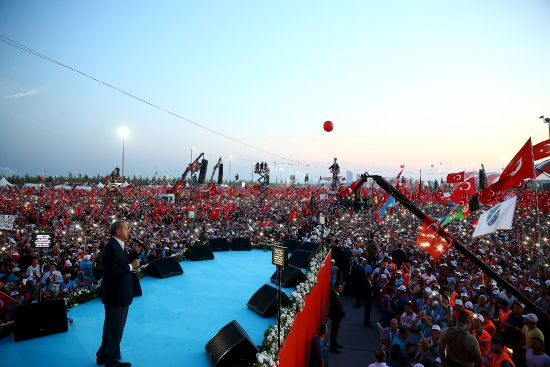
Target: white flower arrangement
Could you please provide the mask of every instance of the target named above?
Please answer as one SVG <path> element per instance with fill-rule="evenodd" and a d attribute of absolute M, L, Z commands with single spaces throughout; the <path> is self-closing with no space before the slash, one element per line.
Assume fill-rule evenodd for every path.
<path fill-rule="evenodd" d="M 291 305 L 288 307 L 281 307 L 281 318 L 280 322 L 281 328 L 281 337 L 283 344 L 285 339 L 292 327 L 297 313 L 303 310 L 305 303 L 305 298 L 311 291 L 313 287 L 317 282 L 317 276 L 319 271 L 323 264 L 324 258 L 324 252 L 319 252 L 314 257 L 310 263 L 307 271 L 305 281 L 296 286 L 290 297 Z M 276 367 L 278 363 L 278 356 L 279 348 L 277 344 L 277 325 L 273 325 L 268 328 L 265 333 L 264 340 L 256 356 L 256 360 L 253 364 L 254 367 Z"/>

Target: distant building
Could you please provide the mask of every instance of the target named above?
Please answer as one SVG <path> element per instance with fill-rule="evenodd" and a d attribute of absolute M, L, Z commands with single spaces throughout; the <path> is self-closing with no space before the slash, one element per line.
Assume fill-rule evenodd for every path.
<path fill-rule="evenodd" d="M 353 172 L 349 171 L 346 171 L 346 182 L 349 184 L 354 181 L 353 176 Z"/>

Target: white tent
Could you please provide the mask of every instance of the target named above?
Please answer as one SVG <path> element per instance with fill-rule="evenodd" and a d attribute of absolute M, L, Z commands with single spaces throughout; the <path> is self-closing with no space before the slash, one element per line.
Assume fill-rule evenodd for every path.
<path fill-rule="evenodd" d="M 13 184 L 9 183 L 5 177 L 2 177 L 0 180 L 0 187 L 10 186 L 14 186 Z"/>
<path fill-rule="evenodd" d="M 103 189 L 104 187 L 104 186 L 101 182 L 99 183 L 95 186 L 99 189 Z"/>
<path fill-rule="evenodd" d="M 129 185 L 126 181 L 120 186 L 123 188 L 125 188 L 129 186 Z"/>
<path fill-rule="evenodd" d="M 173 188 L 171 187 L 173 186 L 168 183 L 166 186 L 166 188 Z"/>
<path fill-rule="evenodd" d="M 44 187 L 44 184 L 38 183 L 26 183 L 25 182 L 24 187 L 39 188 Z"/>
<path fill-rule="evenodd" d="M 81 186 L 76 186 L 76 189 L 87 191 L 91 191 L 92 188 L 90 186 L 84 185 L 79 185 Z"/>
<path fill-rule="evenodd" d="M 71 190 L 73 189 L 72 186 L 68 185 L 57 185 L 53 187 L 56 189 Z"/>

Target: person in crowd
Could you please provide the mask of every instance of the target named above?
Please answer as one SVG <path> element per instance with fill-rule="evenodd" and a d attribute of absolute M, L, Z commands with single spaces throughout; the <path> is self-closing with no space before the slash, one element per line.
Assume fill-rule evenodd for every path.
<path fill-rule="evenodd" d="M 492 354 L 490 356 L 488 362 L 487 360 L 487 365 L 493 367 L 513 367 L 515 366 L 509 354 L 505 350 L 505 346 L 503 341 L 499 338 L 493 338 L 491 345 L 491 350 Z"/>
<path fill-rule="evenodd" d="M 544 351 L 544 341 L 537 337 L 532 337 L 530 346 L 526 353 L 526 363 L 528 367 L 550 367 L 550 358 Z"/>
<path fill-rule="evenodd" d="M 375 356 L 376 362 L 369 364 L 368 367 L 387 367 L 386 360 L 386 352 L 383 350 L 380 349 L 375 351 Z"/>
<path fill-rule="evenodd" d="M 40 279 L 41 275 L 41 271 L 38 257 L 34 256 L 36 257 L 32 257 L 32 261 L 31 265 L 28 266 L 26 272 L 26 278 L 35 281 L 33 282 L 38 282 Z"/>
<path fill-rule="evenodd" d="M 330 295 L 329 314 L 329 318 L 332 322 L 330 338 L 330 352 L 337 353 L 341 353 L 338 348 L 344 347 L 338 343 L 338 334 L 340 327 L 341 320 L 346 316 L 341 298 L 341 293 L 343 289 L 342 283 L 335 283 L 334 287 Z"/>
<path fill-rule="evenodd" d="M 389 359 L 389 367 L 405 367 L 408 361 L 407 348 L 406 342 L 408 333 L 406 328 L 399 328 L 398 335 L 392 339 L 392 343 L 390 348 Z"/>
<path fill-rule="evenodd" d="M 482 365 L 482 357 L 480 348 L 476 338 L 468 332 L 470 321 L 470 317 L 467 312 L 462 311 L 458 314 L 457 321 L 457 325 L 453 327 L 449 327 L 442 332 L 440 343 L 440 355 L 441 365 L 450 367 L 459 366 L 470 367 Z"/>
<path fill-rule="evenodd" d="M 380 331 L 380 335 L 381 349 L 387 351 L 389 351 L 392 344 L 393 338 L 398 335 L 399 329 L 398 330 L 399 323 L 398 325 L 398 320 L 394 318 L 390 322 L 388 327 L 384 328 Z"/>
<path fill-rule="evenodd" d="M 86 254 L 79 263 L 79 267 L 80 271 L 82 271 L 86 277 L 91 278 L 93 277 L 93 263 L 91 260 L 91 256 L 90 254 Z"/>
<path fill-rule="evenodd" d="M 529 313 L 523 316 L 525 323 L 524 327 L 522 328 L 522 332 L 524 336 L 525 347 L 531 347 L 531 341 L 534 337 L 538 338 L 544 342 L 544 336 L 541 330 L 537 326 L 538 318 L 534 313 Z"/>
<path fill-rule="evenodd" d="M 312 338 L 311 343 L 309 361 L 309 367 L 324 367 L 328 366 L 328 351 L 326 338 L 328 333 L 328 328 L 326 324 L 321 324 L 318 329 L 318 332 L 316 336 Z"/>
<path fill-rule="evenodd" d="M 50 263 L 48 270 L 44 275 L 42 279 L 42 285 L 45 286 L 52 282 L 58 282 L 62 281 L 63 277 L 60 271 L 56 270 L 56 266 L 55 263 Z M 55 279 L 53 279 L 54 274 L 55 275 Z"/>

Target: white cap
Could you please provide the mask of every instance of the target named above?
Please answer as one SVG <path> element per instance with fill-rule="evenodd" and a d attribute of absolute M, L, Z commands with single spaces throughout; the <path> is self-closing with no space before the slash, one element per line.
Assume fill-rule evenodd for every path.
<path fill-rule="evenodd" d="M 460 295 L 460 297 L 468 297 L 468 294 L 464 292 L 463 291 Z"/>
<path fill-rule="evenodd" d="M 407 289 L 404 285 L 400 285 L 398 288 L 399 291 L 406 291 Z"/>
<path fill-rule="evenodd" d="M 549 279 L 545 281 L 545 285 L 548 287 L 550 287 L 550 279 Z"/>
<path fill-rule="evenodd" d="M 396 273 L 397 274 L 402 274 L 401 270 L 397 270 Z"/>
<path fill-rule="evenodd" d="M 465 303 L 465 308 L 469 309 L 473 309 L 473 305 L 472 302 L 469 301 Z"/>
<path fill-rule="evenodd" d="M 461 300 L 459 299 L 455 299 L 455 306 L 459 305 L 462 306 L 463 306 L 463 304 Z"/>
<path fill-rule="evenodd" d="M 85 261 L 89 261 L 91 259 L 91 255 L 88 254 L 84 256 L 84 259 Z"/>
<path fill-rule="evenodd" d="M 523 315 L 523 319 L 524 318 L 528 320 L 533 323 L 537 323 L 538 321 L 538 319 L 536 315 L 532 313 L 527 313 L 529 314 Z"/>
<path fill-rule="evenodd" d="M 484 321 L 484 317 L 482 315 L 478 314 L 474 314 L 473 316 L 474 318 L 478 318 L 483 324 Z"/>
<path fill-rule="evenodd" d="M 441 329 L 439 325 L 436 325 L 434 324 L 431 329 L 434 330 L 441 331 Z"/>
<path fill-rule="evenodd" d="M 383 274 L 379 277 L 382 279 L 387 279 L 387 275 L 385 274 Z"/>

